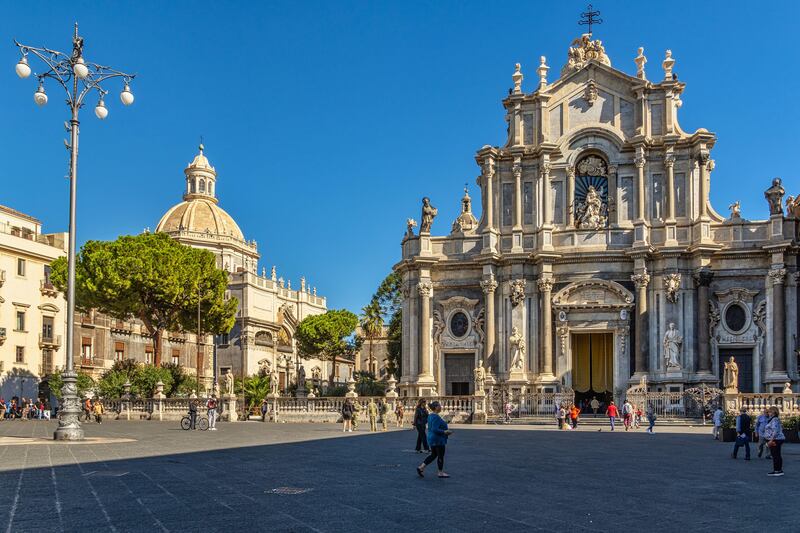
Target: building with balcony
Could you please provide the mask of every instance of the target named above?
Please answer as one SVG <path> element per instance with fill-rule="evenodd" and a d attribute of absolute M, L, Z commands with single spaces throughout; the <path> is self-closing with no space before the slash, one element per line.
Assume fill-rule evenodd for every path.
<path fill-rule="evenodd" d="M 57 258 L 66 255 L 68 237 L 67 233 L 43 234 L 40 220 L 5 206 L 0 206 L 0 395 L 7 398 L 14 395 L 28 397 L 37 396 L 40 384 L 57 367 L 63 366 L 65 353 L 64 347 L 66 306 L 65 298 L 56 291 L 49 279 L 51 262 Z"/>

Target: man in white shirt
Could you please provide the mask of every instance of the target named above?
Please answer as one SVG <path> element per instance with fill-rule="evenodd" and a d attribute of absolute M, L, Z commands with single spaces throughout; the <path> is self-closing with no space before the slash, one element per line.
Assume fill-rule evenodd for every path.
<path fill-rule="evenodd" d="M 723 421 L 724 411 L 718 406 L 713 414 L 713 435 L 715 440 L 719 440 Z"/>

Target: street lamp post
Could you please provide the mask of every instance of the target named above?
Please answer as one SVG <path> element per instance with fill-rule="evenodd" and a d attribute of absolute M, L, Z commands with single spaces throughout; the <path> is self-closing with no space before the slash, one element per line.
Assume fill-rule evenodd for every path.
<path fill-rule="evenodd" d="M 121 78 L 125 85 L 120 95 L 121 102 L 127 106 L 133 103 L 134 98 L 129 86 L 135 75 L 122 72 L 109 67 L 85 61 L 83 54 L 84 39 L 79 36 L 77 22 L 74 29 L 72 54 L 67 54 L 46 48 L 29 46 L 14 41 L 22 55 L 14 70 L 23 79 L 29 77 L 32 72 L 27 56 L 32 55 L 40 59 L 46 69 L 42 74 L 34 73 L 38 81 L 38 87 L 34 95 L 34 102 L 41 107 L 49 101 L 44 86 L 45 80 L 54 80 L 65 90 L 71 117 L 69 123 L 70 141 L 68 145 L 70 152 L 70 192 L 67 303 L 66 362 L 63 374 L 62 403 L 59 425 L 54 434 L 54 440 L 82 440 L 85 434 L 79 422 L 80 402 L 77 393 L 77 375 L 74 369 L 73 352 L 73 334 L 75 302 L 76 221 L 77 167 L 79 128 L 79 112 L 87 95 L 93 91 L 98 92 L 99 100 L 94 110 L 96 116 L 102 121 L 109 114 L 103 98 L 109 93 L 100 85 L 111 78 Z"/>

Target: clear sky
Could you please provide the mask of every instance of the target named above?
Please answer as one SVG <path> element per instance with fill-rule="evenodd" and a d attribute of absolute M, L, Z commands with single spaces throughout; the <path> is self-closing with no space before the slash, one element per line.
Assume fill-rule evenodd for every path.
<path fill-rule="evenodd" d="M 155 227 L 163 212 L 180 200 L 184 185 L 183 169 L 196 153 L 199 136 L 204 136 L 207 155 L 217 170 L 219 204 L 236 219 L 248 239 L 258 240 L 262 266 L 277 265 L 278 273 L 298 284 L 302 274 L 327 297 L 329 307 L 359 310 L 399 257 L 406 217 L 419 218 L 420 198 L 427 194 L 439 211 L 433 234 L 448 234 L 466 181 L 476 197 L 474 151 L 485 144 L 502 145 L 506 133 L 501 100 L 510 86 L 515 62 L 522 63 L 525 91 L 533 91 L 539 55 L 547 55 L 552 81 L 564 62 L 569 43 L 585 29 L 576 23 L 586 3 L 573 1 L 527 2 L 409 1 L 341 2 L 149 2 L 4 2 L 0 32 L 0 114 L 4 127 L 0 131 L 0 203 L 41 218 L 47 231 L 66 231 L 68 202 L 67 153 L 62 144 L 67 109 L 54 86 L 49 87 L 50 103 L 42 110 L 33 105 L 34 80 L 18 80 L 13 70 L 18 57 L 12 39 L 69 52 L 73 21 L 79 21 L 87 59 L 139 74 L 132 88 L 137 99 L 130 109 L 119 104 L 117 85 L 107 100 L 111 114 L 102 124 L 93 116 L 94 99 L 83 111 L 79 179 L 79 240 L 109 239 Z M 605 22 L 595 29 L 615 67 L 634 75 L 636 48 L 644 45 L 651 79 L 659 79 L 665 49 L 672 49 L 679 79 L 687 83 L 679 118 L 686 132 L 704 127 L 718 134 L 712 183 L 712 203 L 721 214 L 738 198 L 745 218 L 767 218 L 767 205 L 762 193 L 775 175 L 783 178 L 788 194 L 800 194 L 797 90 L 800 79 L 794 4 L 741 2 L 596 2 Z"/>

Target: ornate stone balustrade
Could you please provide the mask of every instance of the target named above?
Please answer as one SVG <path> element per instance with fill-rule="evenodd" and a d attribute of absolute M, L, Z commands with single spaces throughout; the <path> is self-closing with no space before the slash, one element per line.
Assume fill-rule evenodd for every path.
<path fill-rule="evenodd" d="M 789 416 L 800 415 L 800 394 L 766 393 L 741 393 L 736 395 L 726 395 L 726 409 L 729 411 L 738 412 L 742 407 L 746 408 L 749 414 L 758 414 L 768 407 L 776 407 L 780 410 L 781 416 Z"/>

